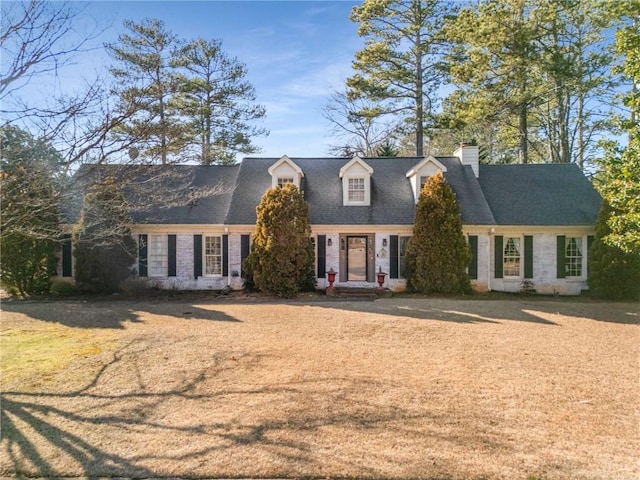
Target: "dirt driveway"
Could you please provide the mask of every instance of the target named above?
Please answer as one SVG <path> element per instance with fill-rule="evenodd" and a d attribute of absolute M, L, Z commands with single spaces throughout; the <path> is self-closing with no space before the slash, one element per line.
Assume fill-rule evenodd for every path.
<path fill-rule="evenodd" d="M 488 479 L 638 479 L 640 442 L 639 305 L 533 299 L 501 301 L 446 299 L 393 298 L 374 301 L 311 301 L 273 302 L 231 299 L 186 301 L 4 302 L 1 323 L 2 408 L 0 452 L 0 475 L 146 477 L 266 477 Z"/>

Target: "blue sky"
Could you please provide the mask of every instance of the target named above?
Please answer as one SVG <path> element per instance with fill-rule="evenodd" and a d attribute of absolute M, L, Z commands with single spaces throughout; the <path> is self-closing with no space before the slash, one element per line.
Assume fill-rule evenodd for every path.
<path fill-rule="evenodd" d="M 226 53 L 237 58 L 248 67 L 248 79 L 255 88 L 258 102 L 266 107 L 267 115 L 262 125 L 270 131 L 268 138 L 255 138 L 255 144 L 262 148 L 261 156 L 327 156 L 330 141 L 328 124 L 321 114 L 322 105 L 326 104 L 331 90 L 342 88 L 351 71 L 351 64 L 355 53 L 364 44 L 357 34 L 357 25 L 349 20 L 350 11 L 359 1 L 208 1 L 189 2 L 167 1 L 107 2 L 98 1 L 89 3 L 83 15 L 97 20 L 100 24 L 110 26 L 99 38 L 99 43 L 115 41 L 123 29 L 122 21 L 126 19 L 138 21 L 146 17 L 162 19 L 169 31 L 186 40 L 196 37 L 221 39 Z M 90 76 L 93 72 L 106 69 L 110 60 L 98 50 L 84 56 L 61 77 L 76 82 L 80 71 Z"/>

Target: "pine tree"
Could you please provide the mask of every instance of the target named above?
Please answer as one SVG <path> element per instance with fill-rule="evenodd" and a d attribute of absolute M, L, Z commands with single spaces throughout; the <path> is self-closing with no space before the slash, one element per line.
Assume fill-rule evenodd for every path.
<path fill-rule="evenodd" d="M 252 124 L 265 116 L 265 107 L 255 103 L 256 98 L 253 86 L 246 80 L 247 68 L 235 58 L 230 57 L 223 52 L 221 40 L 212 40 L 196 39 L 180 48 L 171 62 L 172 67 L 184 69 L 188 75 L 179 77 L 181 84 L 181 91 L 176 100 L 176 106 L 182 115 L 191 120 L 193 131 L 194 141 L 199 147 L 198 161 L 203 164 L 234 164 L 236 153 L 248 154 L 255 153 L 259 150 L 251 142 L 252 137 L 266 135 L 268 131 Z"/>
<path fill-rule="evenodd" d="M 407 248 L 407 286 L 409 290 L 427 294 L 432 293 L 467 293 L 471 290 L 470 281 L 466 271 L 470 258 L 470 252 L 463 235 L 460 209 L 454 193 L 440 173 L 429 178 L 422 189 L 416 209 L 413 233 Z"/>
<path fill-rule="evenodd" d="M 611 216 L 615 215 L 615 211 L 605 199 L 600 211 L 596 227 L 596 235 L 593 243 L 588 253 L 589 264 L 588 271 L 588 282 L 591 293 L 595 296 L 614 300 L 633 299 L 640 299 L 640 254 L 626 252 L 617 246 L 606 244 L 606 238 L 612 232 L 609 223 Z"/>
<path fill-rule="evenodd" d="M 177 37 L 166 29 L 162 21 L 155 19 L 145 19 L 139 23 L 128 20 L 123 23 L 128 31 L 120 36 L 118 43 L 106 45 L 107 49 L 116 61 L 110 72 L 123 87 L 116 92 L 120 98 L 119 113 L 131 116 L 127 123 L 121 126 L 117 135 L 128 142 L 139 141 L 143 146 L 142 155 L 155 161 L 159 159 L 162 164 L 169 163 L 172 155 L 182 153 L 188 138 L 188 124 L 181 119 L 172 104 L 172 100 L 178 89 L 176 74 L 171 66 L 171 62 L 179 42 Z"/>
<path fill-rule="evenodd" d="M 256 287 L 266 293 L 286 297 L 291 296 L 314 285 L 313 270 L 314 252 L 310 237 L 311 231 L 308 216 L 308 207 L 298 188 L 292 184 L 287 184 L 282 187 L 271 188 L 266 192 L 256 210 L 257 214 L 256 232 L 253 239 L 251 252 L 245 264 Z"/>
<path fill-rule="evenodd" d="M 130 275 L 136 252 L 136 244 L 131 235 L 129 225 L 131 224 L 124 195 L 118 190 L 113 178 L 108 178 L 100 183 L 96 183 L 85 196 L 79 230 L 74 250 L 75 260 L 75 277 L 78 287 L 87 291 L 108 293 L 117 291 L 121 282 Z"/>
<path fill-rule="evenodd" d="M 370 115 L 378 115 L 404 113 L 415 135 L 415 156 L 423 157 L 423 136 L 436 102 L 437 91 L 442 86 L 446 73 L 446 66 L 443 61 L 443 54 L 448 45 L 440 33 L 446 16 L 455 14 L 457 7 L 454 3 L 437 0 L 365 0 L 361 6 L 354 7 L 350 19 L 359 24 L 358 33 L 366 42 L 366 47 L 357 52 L 353 67 L 356 73 L 347 80 L 350 97 L 367 99 L 377 102 L 377 106 L 368 112 L 361 112 Z"/>

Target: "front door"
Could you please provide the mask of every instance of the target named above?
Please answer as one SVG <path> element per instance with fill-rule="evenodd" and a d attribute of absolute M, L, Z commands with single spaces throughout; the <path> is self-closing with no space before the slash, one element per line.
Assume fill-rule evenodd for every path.
<path fill-rule="evenodd" d="M 347 281 L 367 281 L 367 243 L 368 239 L 367 236 L 348 236 L 347 241 L 348 246 L 347 253 Z"/>

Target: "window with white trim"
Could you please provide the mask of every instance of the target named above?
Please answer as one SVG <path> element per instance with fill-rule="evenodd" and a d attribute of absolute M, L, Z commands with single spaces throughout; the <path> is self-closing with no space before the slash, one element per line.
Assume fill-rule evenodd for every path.
<path fill-rule="evenodd" d="M 565 244 L 565 267 L 566 277 L 581 277 L 583 269 L 583 239 L 580 237 L 567 237 Z"/>
<path fill-rule="evenodd" d="M 365 202 L 365 179 L 361 177 L 357 178 L 348 178 L 348 202 Z"/>
<path fill-rule="evenodd" d="M 420 193 L 424 187 L 429 177 L 430 176 L 420 176 L 420 189 L 418 193 Z"/>
<path fill-rule="evenodd" d="M 294 183 L 294 179 L 291 177 L 278 177 L 277 180 L 277 184 L 279 187 L 283 187 L 285 185 L 289 183 Z"/>
<path fill-rule="evenodd" d="M 159 277 L 168 275 L 168 240 L 166 235 L 148 235 L 148 276 L 152 277 L 154 276 Z"/>
<path fill-rule="evenodd" d="M 207 276 L 222 275 L 222 238 L 219 236 L 207 236 L 203 238 L 205 243 L 204 248 L 205 272 L 203 273 Z"/>
<path fill-rule="evenodd" d="M 503 250 L 503 273 L 505 277 L 516 277 L 520 276 L 521 256 L 521 242 L 519 237 L 506 237 Z"/>

